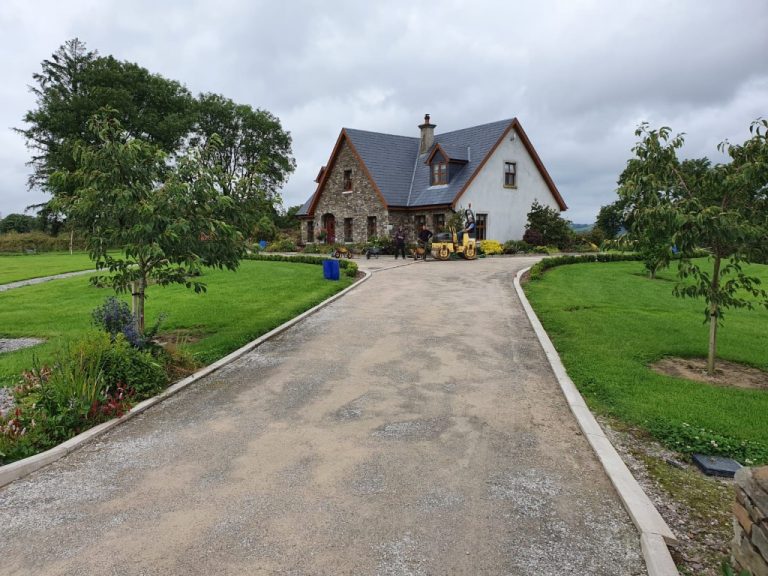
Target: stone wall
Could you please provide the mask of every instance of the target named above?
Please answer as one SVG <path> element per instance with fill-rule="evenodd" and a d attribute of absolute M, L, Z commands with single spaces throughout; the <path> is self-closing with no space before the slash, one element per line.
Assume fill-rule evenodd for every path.
<path fill-rule="evenodd" d="M 416 242 L 419 230 L 416 223 L 419 216 L 426 216 L 426 224 L 428 229 L 434 233 L 438 232 L 434 229 L 433 218 L 434 214 L 443 214 L 446 225 L 451 213 L 450 210 L 401 211 L 397 211 L 393 210 L 390 214 L 389 221 L 393 226 L 393 230 L 401 225 L 406 234 L 406 242 L 411 243 Z"/>
<path fill-rule="evenodd" d="M 734 539 L 732 543 L 732 559 L 735 567 L 741 570 L 747 569 L 754 576 L 768 576 L 768 466 L 758 468 L 742 468 L 736 473 L 735 480 L 736 500 L 734 504 Z"/>
<path fill-rule="evenodd" d="M 379 196 L 356 157 L 345 141 L 342 144 L 334 164 L 330 169 L 325 185 L 314 212 L 314 228 L 315 234 L 323 228 L 323 216 L 331 213 L 335 218 L 336 242 L 344 242 L 344 219 L 352 218 L 352 242 L 365 242 L 367 238 L 368 217 L 376 217 L 377 236 L 387 235 L 387 227 L 389 223 L 388 214 Z M 344 190 L 344 174 L 345 170 L 351 170 L 352 187 L 350 191 Z M 307 227 L 306 220 L 302 220 L 302 242 L 315 242 L 314 238 L 307 238 Z"/>

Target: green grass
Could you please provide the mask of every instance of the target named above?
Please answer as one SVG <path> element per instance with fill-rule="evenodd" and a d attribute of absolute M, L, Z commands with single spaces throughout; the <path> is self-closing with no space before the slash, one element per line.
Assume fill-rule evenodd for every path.
<path fill-rule="evenodd" d="M 642 264 L 635 262 L 579 264 L 559 267 L 547 272 L 542 279 L 526 285 L 527 296 L 561 356 L 569 374 L 591 407 L 599 412 L 654 431 L 668 426 L 679 427 L 685 423 L 697 428 L 704 428 L 738 441 L 756 442 L 768 447 L 768 391 L 721 387 L 655 374 L 647 366 L 662 357 L 706 357 L 709 325 L 703 323 L 705 303 L 701 300 L 682 300 L 672 295 L 676 272 L 674 268 L 662 272 L 656 281 L 642 275 Z M 768 311 L 762 308 L 753 311 L 729 309 L 718 335 L 718 357 L 768 371 Z M 748 272 L 757 275 L 768 285 L 768 266 L 754 265 L 747 268 Z"/>
<path fill-rule="evenodd" d="M 191 331 L 203 336 L 201 340 L 188 345 L 187 349 L 203 363 L 209 363 L 225 355 L 313 306 L 352 283 L 353 279 L 343 276 L 339 282 L 324 281 L 322 266 L 279 262 L 243 261 L 237 272 L 207 270 L 203 277 L 209 291 L 198 295 L 182 286 L 149 287 L 146 308 L 146 319 L 148 327 L 162 312 L 168 313 L 160 331 Z M 95 288 L 89 285 L 88 274 L 0 293 L 0 337 L 38 337 L 46 339 L 46 343 L 35 347 L 0 355 L 0 385 L 8 385 L 16 382 L 21 371 L 32 366 L 34 354 L 43 362 L 50 361 L 65 342 L 80 337 L 91 328 L 91 311 L 103 303 L 104 298 L 113 294 L 112 290 Z"/>
<path fill-rule="evenodd" d="M 93 262 L 85 252 L 77 252 L 73 254 L 59 252 L 55 253 L 0 255 L 0 284 L 70 272 L 92 269 L 96 268 Z"/>

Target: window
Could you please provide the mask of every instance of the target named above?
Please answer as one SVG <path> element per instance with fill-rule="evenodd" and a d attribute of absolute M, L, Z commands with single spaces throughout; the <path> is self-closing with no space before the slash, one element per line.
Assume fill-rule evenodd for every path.
<path fill-rule="evenodd" d="M 435 185 L 446 184 L 448 180 L 448 168 L 446 162 L 440 162 L 432 164 L 432 172 L 431 185 Z"/>
<path fill-rule="evenodd" d="M 433 233 L 437 234 L 444 231 L 445 226 L 445 214 L 433 214 Z"/>
<path fill-rule="evenodd" d="M 517 187 L 516 174 L 516 162 L 505 162 L 504 182 L 504 186 L 512 188 Z"/>
<path fill-rule="evenodd" d="M 352 169 L 348 170 L 344 170 L 343 177 L 343 191 L 352 191 Z"/>
<path fill-rule="evenodd" d="M 344 242 L 353 242 L 353 218 L 344 218 Z"/>
<path fill-rule="evenodd" d="M 420 231 L 422 226 L 427 224 L 426 223 L 426 215 L 417 215 L 415 218 L 415 224 L 417 233 Z"/>
<path fill-rule="evenodd" d="M 308 221 L 307 224 L 307 242 L 313 242 L 315 241 L 314 234 L 314 221 Z"/>
<path fill-rule="evenodd" d="M 367 239 L 370 240 L 377 236 L 377 220 L 376 216 L 368 216 L 367 221 Z"/>
<path fill-rule="evenodd" d="M 487 225 L 487 214 L 481 214 L 479 212 L 476 216 L 476 240 L 483 240 L 487 239 L 486 237 Z"/>

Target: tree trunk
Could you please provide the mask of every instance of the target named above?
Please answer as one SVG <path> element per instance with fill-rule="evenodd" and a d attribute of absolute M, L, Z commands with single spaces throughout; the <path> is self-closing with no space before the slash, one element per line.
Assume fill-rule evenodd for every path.
<path fill-rule="evenodd" d="M 73 253 L 73 244 L 74 234 L 74 230 L 72 230 L 70 231 L 69 250 L 71 256 Z"/>
<path fill-rule="evenodd" d="M 132 311 L 136 328 L 139 335 L 143 336 L 144 332 L 144 309 L 145 287 L 145 282 L 143 278 L 132 283 Z"/>
<path fill-rule="evenodd" d="M 717 333 L 718 311 L 717 293 L 719 289 L 719 274 L 721 262 L 720 256 L 715 256 L 710 294 L 709 315 L 710 327 L 707 366 L 707 371 L 708 375 L 714 375 L 717 343 Z"/>

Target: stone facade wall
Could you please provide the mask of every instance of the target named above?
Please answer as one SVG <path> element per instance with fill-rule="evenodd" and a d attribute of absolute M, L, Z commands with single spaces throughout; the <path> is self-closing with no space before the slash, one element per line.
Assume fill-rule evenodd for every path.
<path fill-rule="evenodd" d="M 381 200 L 356 157 L 345 141 L 341 146 L 336 161 L 328 175 L 325 186 L 314 212 L 314 230 L 316 235 L 323 227 L 323 216 L 330 213 L 335 217 L 336 242 L 344 243 L 344 218 L 352 218 L 352 242 L 366 242 L 368 235 L 368 217 L 376 217 L 376 236 L 388 235 L 387 229 L 389 222 L 388 213 Z M 344 170 L 351 170 L 352 190 L 344 191 Z M 302 220 L 302 242 L 316 242 L 314 238 L 307 238 L 307 220 Z"/>
<path fill-rule="evenodd" d="M 393 210 L 390 214 L 389 221 L 393 226 L 393 230 L 401 225 L 406 234 L 406 243 L 413 243 L 417 241 L 419 229 L 416 223 L 419 216 L 426 216 L 426 220 L 427 228 L 436 234 L 433 222 L 433 216 L 436 214 L 444 214 L 444 221 L 446 225 L 450 217 L 451 211 L 447 209 L 437 209 L 439 210 L 411 211 L 397 211 Z"/>
<path fill-rule="evenodd" d="M 735 533 L 732 545 L 732 559 L 735 567 L 741 570 L 747 569 L 754 576 L 768 576 L 768 466 L 758 468 L 742 468 L 736 473 L 735 480 L 736 500 L 734 504 L 734 529 Z"/>

